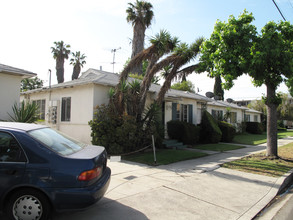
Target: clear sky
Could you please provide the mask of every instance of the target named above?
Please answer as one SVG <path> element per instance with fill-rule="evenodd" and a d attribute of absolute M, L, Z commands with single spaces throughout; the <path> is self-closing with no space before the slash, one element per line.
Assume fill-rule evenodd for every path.
<path fill-rule="evenodd" d="M 133 33 L 132 26 L 126 22 L 126 10 L 129 2 L 134 2 L 134 0 L 54 0 L 47 1 L 32 0 L 0 0 L 0 19 L 1 23 L 0 46 L 0 63 L 27 70 L 37 73 L 39 78 L 43 79 L 48 86 L 48 69 L 52 69 L 52 85 L 57 83 L 55 67 L 55 61 L 52 56 L 51 49 L 54 41 L 63 41 L 71 46 L 71 52 L 80 51 L 85 54 L 87 63 L 82 70 L 82 72 L 90 68 L 102 69 L 109 72 L 113 72 L 113 54 L 110 50 L 120 48 L 116 53 L 114 71 L 120 73 L 125 62 L 131 55 L 131 40 Z M 155 17 L 151 26 L 146 32 L 146 47 L 149 39 L 163 29 L 168 30 L 172 36 L 177 36 L 181 42 L 191 43 L 197 38 L 202 36 L 208 39 L 213 30 L 216 20 L 227 21 L 229 15 L 238 16 L 245 9 L 253 13 L 255 19 L 254 23 L 259 31 L 269 21 L 273 20 L 279 22 L 282 18 L 272 0 L 151 0 Z M 243 76 L 235 82 L 235 86 L 229 91 L 225 91 L 225 98 L 232 98 L 236 100 L 243 99 L 259 98 L 266 93 L 265 87 L 255 88 L 248 77 Z M 204 74 L 193 74 L 188 77 L 199 90 L 199 94 L 203 95 L 208 91 L 213 91 L 214 80 L 209 78 Z M 288 21 L 293 22 L 293 0 L 275 0 Z M 69 65 L 69 59 L 65 63 L 65 81 L 70 81 L 73 67 Z M 282 85 L 278 90 L 283 92 L 287 92 L 286 86 Z"/>

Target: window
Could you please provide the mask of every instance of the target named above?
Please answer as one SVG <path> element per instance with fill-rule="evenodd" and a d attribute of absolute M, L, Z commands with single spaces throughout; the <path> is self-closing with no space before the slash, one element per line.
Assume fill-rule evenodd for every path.
<path fill-rule="evenodd" d="M 61 121 L 70 121 L 71 111 L 71 97 L 65 97 L 63 98 L 62 99 L 61 115 Z"/>
<path fill-rule="evenodd" d="M 258 115 L 254 115 L 254 122 L 258 122 Z"/>
<path fill-rule="evenodd" d="M 33 100 L 33 104 L 34 103 L 38 105 L 38 109 L 39 119 L 44 120 L 45 120 L 45 99 L 41 100 Z"/>
<path fill-rule="evenodd" d="M 181 105 L 181 120 L 187 122 L 188 120 L 188 109 L 187 111 L 188 107 L 187 105 Z"/>
<path fill-rule="evenodd" d="M 245 122 L 250 122 L 250 115 L 246 115 L 245 113 Z"/>
<path fill-rule="evenodd" d="M 72 139 L 61 133 L 49 128 L 41 128 L 43 129 L 38 129 L 30 131 L 29 132 L 30 135 L 45 145 L 49 148 L 58 153 L 65 156 L 68 155 L 72 154 L 79 151 L 87 145 L 82 143 L 81 143 Z"/>
<path fill-rule="evenodd" d="M 231 123 L 236 123 L 237 121 L 237 112 L 231 112 Z"/>
<path fill-rule="evenodd" d="M 173 111 L 172 115 L 172 120 L 176 120 L 183 121 L 191 123 L 193 122 L 193 106 L 191 105 L 187 105 L 183 104 L 173 103 L 172 111 Z"/>
<path fill-rule="evenodd" d="M 212 110 L 212 114 L 213 118 L 215 118 L 217 120 L 223 120 L 223 111 L 221 110 Z"/>
<path fill-rule="evenodd" d="M 25 162 L 26 160 L 25 156 L 22 150 L 18 144 L 14 137 L 7 133 L 1 132 L 0 133 L 0 162 Z"/>

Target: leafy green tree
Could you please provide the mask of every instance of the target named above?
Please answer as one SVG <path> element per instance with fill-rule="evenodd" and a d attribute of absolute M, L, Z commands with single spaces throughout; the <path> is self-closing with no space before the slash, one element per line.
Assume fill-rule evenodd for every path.
<path fill-rule="evenodd" d="M 263 115 L 267 116 L 267 110 L 264 100 L 253 100 L 252 102 L 247 105 L 247 107 L 261 112 L 263 113 Z"/>
<path fill-rule="evenodd" d="M 81 69 L 86 62 L 85 60 L 86 56 L 85 55 L 80 53 L 80 51 L 75 52 L 77 53 L 72 52 L 73 59 L 72 57 L 70 60 L 70 64 L 73 65 L 72 81 L 73 80 L 78 78 L 81 71 Z"/>
<path fill-rule="evenodd" d="M 224 85 L 228 89 L 233 86 L 233 80 L 245 73 L 249 75 L 253 78 L 255 86 L 267 85 L 267 92 L 265 102 L 267 106 L 267 156 L 277 157 L 277 107 L 280 103 L 280 99 L 276 94 L 276 89 L 284 79 L 292 79 L 293 65 L 293 26 L 288 22 L 268 22 L 262 29 L 260 34 L 257 34 L 256 27 L 251 24 L 254 19 L 253 15 L 245 11 L 237 19 L 233 16 L 230 17 L 227 23 L 218 21 L 210 38 L 203 44 L 201 60 L 206 69 L 212 76 L 221 75 L 225 81 Z"/>
<path fill-rule="evenodd" d="M 32 89 L 42 88 L 43 86 L 43 80 L 42 80 L 37 77 L 33 77 L 35 78 L 27 78 L 22 80 L 21 83 L 21 92 L 24 92 L 28 90 L 34 90 Z"/>
<path fill-rule="evenodd" d="M 176 90 L 187 91 L 193 93 L 195 93 L 194 86 L 191 81 L 181 81 L 183 82 L 179 82 L 172 85 L 171 88 Z"/>
<path fill-rule="evenodd" d="M 70 50 L 70 45 L 65 44 L 63 41 L 58 41 L 60 42 L 54 42 L 55 47 L 51 47 L 52 53 L 53 53 L 53 57 L 56 61 L 56 71 L 57 79 L 58 83 L 63 83 L 64 81 L 64 61 L 69 58 Z"/>
<path fill-rule="evenodd" d="M 282 100 L 281 104 L 278 106 L 277 111 L 278 119 L 281 120 L 293 120 L 293 103 L 291 103 L 292 99 L 292 98 L 289 97 L 289 94 L 282 93 L 278 93 L 278 94 Z"/>
<path fill-rule="evenodd" d="M 133 4 L 134 3 L 128 3 L 129 6 L 126 11 L 127 15 L 127 22 L 131 23 L 133 27 L 132 51 L 131 59 L 132 58 L 133 58 L 144 49 L 145 30 L 151 25 L 152 20 L 154 16 L 152 9 L 153 8 L 152 4 L 146 1 L 142 1 L 136 0 L 137 1 Z M 140 76 L 142 73 L 142 66 L 141 64 L 139 65 L 134 67 L 131 71 L 133 74 L 138 73 Z"/>

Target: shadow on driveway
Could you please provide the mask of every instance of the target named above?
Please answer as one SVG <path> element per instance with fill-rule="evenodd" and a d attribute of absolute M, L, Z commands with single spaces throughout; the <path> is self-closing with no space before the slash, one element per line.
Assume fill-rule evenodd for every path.
<path fill-rule="evenodd" d="M 93 206 L 83 211 L 69 212 L 59 213 L 55 214 L 52 218 L 52 220 L 84 220 L 82 219 L 91 220 L 110 220 L 108 219 L 115 220 L 127 220 L 131 219 L 146 220 L 148 219 L 144 214 L 139 211 L 127 206 L 120 203 L 114 200 L 109 199 L 104 197 L 103 199 Z"/>

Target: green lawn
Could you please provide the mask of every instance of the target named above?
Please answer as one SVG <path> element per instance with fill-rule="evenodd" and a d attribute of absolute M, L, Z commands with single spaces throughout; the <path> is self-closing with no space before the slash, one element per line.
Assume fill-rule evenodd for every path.
<path fill-rule="evenodd" d="M 293 143 L 289 144 L 278 148 L 278 154 L 280 158 L 276 159 L 270 158 L 266 158 L 265 156 L 265 152 L 260 153 L 251 155 L 238 160 L 223 164 L 222 167 L 239 170 L 241 171 L 254 173 L 264 175 L 270 176 L 279 177 L 283 175 L 290 170 L 293 169 Z"/>
<path fill-rule="evenodd" d="M 265 132 L 262 134 L 248 134 L 250 133 L 239 134 L 234 137 L 233 142 L 242 144 L 251 145 L 256 145 L 264 143 L 268 142 L 267 141 L 267 135 Z M 278 134 L 278 138 L 284 138 L 288 136 L 292 136 L 293 138 L 293 131 L 279 131 Z"/>
<path fill-rule="evenodd" d="M 196 145 L 192 146 L 192 148 L 197 149 L 213 151 L 222 151 L 220 152 L 234 150 L 242 148 L 244 148 L 244 146 L 240 146 L 229 144 L 225 144 L 219 143 L 217 144 L 208 144 Z"/>
<path fill-rule="evenodd" d="M 164 165 L 181 161 L 198 158 L 200 157 L 207 156 L 207 154 L 198 152 L 195 152 L 187 150 L 181 150 L 165 149 L 161 149 L 156 151 L 157 163 L 155 164 L 154 161 L 154 157 L 153 152 L 147 152 L 141 153 L 125 156 L 122 157 L 122 159 L 126 160 L 140 163 L 150 165 L 160 165 Z"/>

